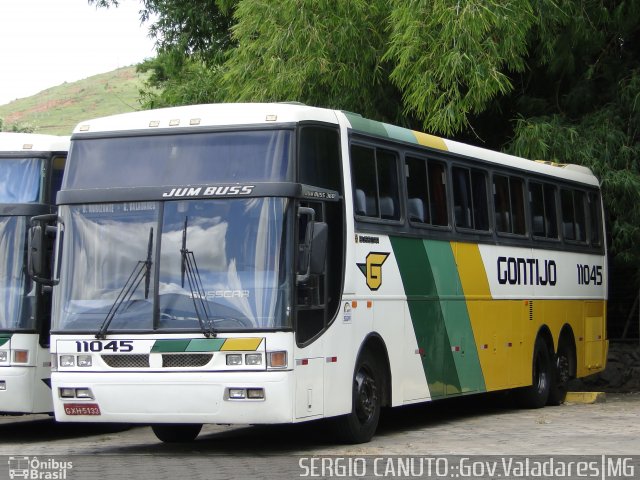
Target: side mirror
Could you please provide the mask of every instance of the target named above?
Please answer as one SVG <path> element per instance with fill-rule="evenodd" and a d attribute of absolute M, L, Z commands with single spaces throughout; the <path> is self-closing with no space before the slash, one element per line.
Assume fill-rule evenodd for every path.
<path fill-rule="evenodd" d="M 328 235 L 328 225 L 324 222 L 313 222 L 313 231 L 311 244 L 310 261 L 310 274 L 324 274 L 327 249 Z"/>
<path fill-rule="evenodd" d="M 57 285 L 58 281 L 53 279 L 52 272 L 52 264 L 53 242 L 56 237 L 56 226 L 51 225 L 58 221 L 58 216 L 54 214 L 36 216 L 31 218 L 28 240 L 28 274 L 34 282 L 47 286 Z"/>
<path fill-rule="evenodd" d="M 303 283 L 307 282 L 311 274 L 322 274 L 325 268 L 328 234 L 328 225 L 323 222 L 315 222 L 315 210 L 305 207 L 300 207 L 298 211 L 298 256 L 297 283 Z"/>

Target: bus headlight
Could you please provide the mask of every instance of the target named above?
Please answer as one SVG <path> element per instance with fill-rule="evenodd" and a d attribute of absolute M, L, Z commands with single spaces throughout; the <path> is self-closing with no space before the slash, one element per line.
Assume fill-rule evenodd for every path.
<path fill-rule="evenodd" d="M 260 354 L 246 354 L 245 357 L 245 361 L 246 365 L 256 366 L 257 365 L 261 365 L 262 363 L 262 355 Z"/>
<path fill-rule="evenodd" d="M 59 366 L 62 367 L 74 367 L 75 365 L 75 357 L 72 355 L 61 355 L 60 358 Z"/>
<path fill-rule="evenodd" d="M 75 390 L 76 389 L 72 388 L 61 387 L 60 389 L 59 387 L 59 397 L 62 398 L 75 398 Z"/>
<path fill-rule="evenodd" d="M 242 365 L 242 355 L 238 354 L 228 354 L 226 357 L 226 364 L 232 366 Z"/>
<path fill-rule="evenodd" d="M 91 367 L 92 365 L 92 359 L 90 355 L 78 355 L 77 358 L 77 366 L 80 367 Z"/>
<path fill-rule="evenodd" d="M 7 350 L 3 350 L 1 351 L 0 352 L 0 363 L 6 363 L 8 360 L 8 354 Z"/>

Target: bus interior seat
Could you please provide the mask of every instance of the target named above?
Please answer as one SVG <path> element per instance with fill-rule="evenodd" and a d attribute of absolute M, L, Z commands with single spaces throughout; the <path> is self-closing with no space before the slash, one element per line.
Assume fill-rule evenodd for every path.
<path fill-rule="evenodd" d="M 573 223 L 571 222 L 564 222 L 562 223 L 563 231 L 563 235 L 565 239 L 573 240 L 574 238 Z"/>
<path fill-rule="evenodd" d="M 365 193 L 362 189 L 355 189 L 355 214 L 365 216 L 367 213 L 367 205 Z"/>
<path fill-rule="evenodd" d="M 545 226 L 544 217 L 541 215 L 540 215 L 533 216 L 532 221 L 533 234 L 536 236 L 544 236 L 545 234 Z"/>
<path fill-rule="evenodd" d="M 471 216 L 470 209 L 464 209 L 461 205 L 456 205 L 454 209 L 455 220 L 456 226 L 467 228 L 471 228 L 472 225 L 471 220 Z"/>
<path fill-rule="evenodd" d="M 425 223 L 424 206 L 422 199 L 418 198 L 410 198 L 408 201 L 408 208 L 409 220 L 416 222 Z"/>
<path fill-rule="evenodd" d="M 381 218 L 386 219 L 395 219 L 395 208 L 393 200 L 391 197 L 380 197 L 380 212 Z"/>

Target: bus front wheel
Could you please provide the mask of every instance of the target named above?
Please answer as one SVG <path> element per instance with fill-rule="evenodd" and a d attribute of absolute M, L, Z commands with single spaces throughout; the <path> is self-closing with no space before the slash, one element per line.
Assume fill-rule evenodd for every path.
<path fill-rule="evenodd" d="M 163 442 L 168 443 L 184 443 L 194 441 L 202 429 L 202 424 L 157 424 L 152 426 L 152 429 L 157 438 Z"/>
<path fill-rule="evenodd" d="M 354 444 L 369 442 L 377 429 L 382 403 L 382 385 L 381 370 L 370 351 L 365 350 L 359 357 L 354 373 L 352 391 L 352 413 L 333 419 L 336 432 L 343 441 Z"/>
<path fill-rule="evenodd" d="M 538 337 L 535 343 L 532 366 L 532 385 L 516 390 L 516 394 L 518 403 L 521 407 L 533 409 L 544 407 L 547 403 L 553 381 L 553 376 L 552 363 L 548 347 L 544 339 Z"/>

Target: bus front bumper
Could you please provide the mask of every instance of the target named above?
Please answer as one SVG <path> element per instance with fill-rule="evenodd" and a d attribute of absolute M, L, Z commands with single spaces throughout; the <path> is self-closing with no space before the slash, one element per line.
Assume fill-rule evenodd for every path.
<path fill-rule="evenodd" d="M 103 422 L 152 424 L 157 423 L 186 423 L 257 424 L 287 423 L 293 421 L 293 374 L 289 371 L 263 371 L 259 372 L 170 372 L 155 373 L 125 372 L 110 373 L 55 372 L 51 375 L 56 420 L 64 422 Z M 242 390 L 256 392 L 262 390 L 264 398 L 229 398 Z M 73 391 L 80 393 L 83 398 L 71 398 L 67 396 Z M 64 389 L 65 398 L 61 398 L 61 389 Z"/>

